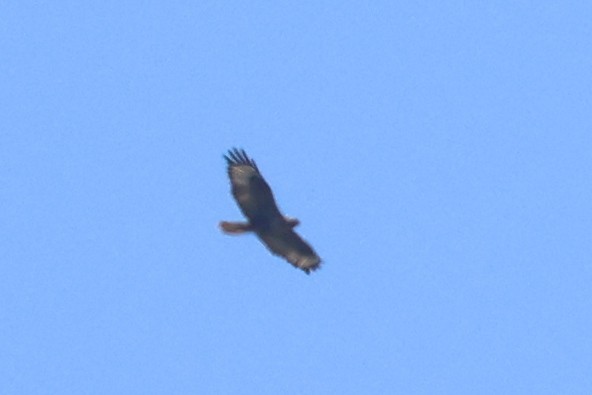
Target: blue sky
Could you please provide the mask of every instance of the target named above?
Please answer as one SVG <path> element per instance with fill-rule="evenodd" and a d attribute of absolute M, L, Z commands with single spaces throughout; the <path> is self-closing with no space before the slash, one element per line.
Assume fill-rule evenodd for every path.
<path fill-rule="evenodd" d="M 0 393 L 11 394 L 592 394 L 592 115 L 592 3 L 586 1 L 442 2 L 188 2 L 19 2 L 0 4 L 0 185 Z M 322 270 L 308 276 L 268 253 L 254 236 L 234 238 L 220 234 L 217 221 L 242 218 L 229 193 L 223 153 L 233 146 L 243 147 L 256 160 L 285 213 L 301 220 L 299 231 L 325 260 Z"/>

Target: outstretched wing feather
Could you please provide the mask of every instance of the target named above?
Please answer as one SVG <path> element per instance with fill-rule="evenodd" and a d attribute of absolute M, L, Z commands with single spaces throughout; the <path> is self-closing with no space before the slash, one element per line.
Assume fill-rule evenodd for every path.
<path fill-rule="evenodd" d="M 291 227 L 285 224 L 279 224 L 272 227 L 270 230 L 256 232 L 261 240 L 272 253 L 283 257 L 294 266 L 303 270 L 308 273 L 317 269 L 320 265 L 321 261 L 319 257 L 314 251 L 297 233 L 293 231 Z"/>
<path fill-rule="evenodd" d="M 247 156 L 244 150 L 239 150 L 235 148 L 225 155 L 228 165 L 228 172 L 232 186 L 232 193 L 244 215 L 252 222 L 258 222 L 276 215 L 281 215 L 274 198 L 271 189 L 259 171 L 255 162 Z"/>

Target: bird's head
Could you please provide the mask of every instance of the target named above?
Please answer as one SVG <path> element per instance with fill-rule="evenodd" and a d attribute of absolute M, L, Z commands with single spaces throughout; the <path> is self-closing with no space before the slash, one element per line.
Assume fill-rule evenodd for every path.
<path fill-rule="evenodd" d="M 300 221 L 296 218 L 295 218 L 284 216 L 285 221 L 289 224 L 292 229 L 300 224 Z"/>

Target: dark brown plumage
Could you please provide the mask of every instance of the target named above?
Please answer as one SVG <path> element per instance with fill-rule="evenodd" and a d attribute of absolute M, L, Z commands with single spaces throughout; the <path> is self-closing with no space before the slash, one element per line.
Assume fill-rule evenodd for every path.
<path fill-rule="evenodd" d="M 232 189 L 232 193 L 248 222 L 231 222 L 223 221 L 219 223 L 221 228 L 226 234 L 236 235 L 251 231 L 255 233 L 272 253 L 283 257 L 294 266 L 301 269 L 308 274 L 320 267 L 321 260 L 311 247 L 292 229 L 300 223 L 297 219 L 286 217 L 281 214 L 276 203 L 271 189 L 262 176 L 254 160 L 248 157 L 244 150 L 232 149 L 224 156 L 228 165 L 228 174 L 230 178 Z"/>

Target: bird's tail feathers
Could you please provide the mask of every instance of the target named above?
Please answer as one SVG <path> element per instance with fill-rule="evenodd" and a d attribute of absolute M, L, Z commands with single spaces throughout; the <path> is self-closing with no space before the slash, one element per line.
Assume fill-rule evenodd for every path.
<path fill-rule="evenodd" d="M 230 235 L 236 235 L 252 231 L 252 228 L 250 224 L 245 222 L 233 222 L 221 221 L 219 225 L 223 232 Z"/>

